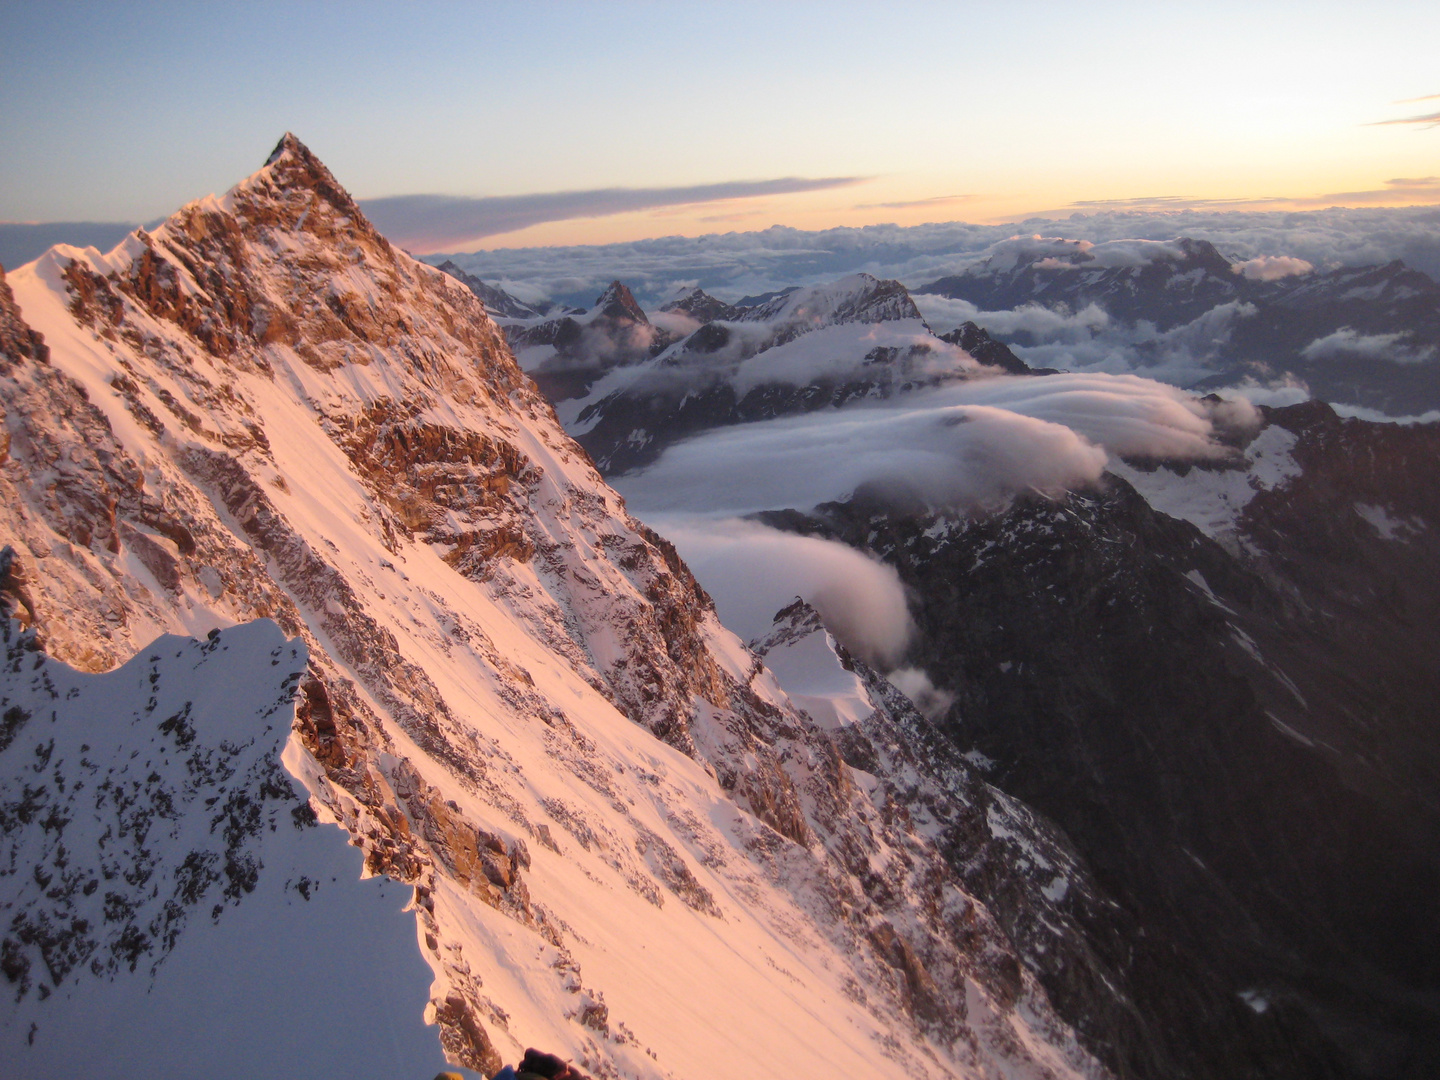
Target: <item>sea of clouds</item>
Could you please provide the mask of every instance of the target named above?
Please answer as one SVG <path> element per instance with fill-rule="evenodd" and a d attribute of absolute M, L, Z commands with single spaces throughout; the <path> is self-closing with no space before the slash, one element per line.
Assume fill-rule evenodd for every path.
<path fill-rule="evenodd" d="M 1112 210 L 993 226 L 956 222 L 904 227 L 889 225 L 809 231 L 777 226 L 762 231 L 693 237 L 671 237 L 606 245 L 508 249 L 426 257 L 433 262 L 449 257 L 464 269 L 528 299 L 550 298 L 586 308 L 610 280 L 623 279 L 646 307 L 657 305 L 679 288 L 696 285 L 728 302 L 789 286 L 818 283 L 860 271 L 918 286 L 960 270 L 982 257 L 989 247 L 1010 237 L 1038 234 L 1078 238 L 1097 243 L 1129 239 L 1167 241 L 1183 236 L 1208 240 L 1234 260 L 1247 263 L 1250 276 L 1294 272 L 1298 260 L 1319 269 L 1384 263 L 1397 259 L 1440 280 L 1440 206 L 1403 208 L 1337 208 L 1309 211 Z"/>

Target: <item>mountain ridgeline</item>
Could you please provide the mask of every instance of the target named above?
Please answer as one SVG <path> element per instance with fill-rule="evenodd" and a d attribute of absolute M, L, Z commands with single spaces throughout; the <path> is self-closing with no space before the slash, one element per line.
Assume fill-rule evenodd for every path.
<path fill-rule="evenodd" d="M 720 624 L 711 602 L 668 543 L 630 517 L 514 360 L 499 330 L 469 288 L 391 247 L 324 166 L 290 135 L 259 171 L 223 196 L 197 201 L 108 253 L 60 247 L 13 273 L 0 292 L 4 426 L 0 511 L 7 627 L 4 767 L 0 822 L 9 851 L 42 851 L 34 873 L 18 856 L 1 868 L 5 1058 L 32 1074 L 180 1075 L 193 1067 L 193 1043 L 117 1026 L 109 1043 L 70 1037 L 92 1015 L 140 1016 L 149 987 L 173 1000 L 211 949 L 279 950 L 322 983 L 377 986 L 387 1012 L 434 1024 L 447 1060 L 488 1073 L 542 1044 L 600 1077 L 716 1077 L 763 1070 L 905 1077 L 1105 1077 L 1111 1072 L 1058 1014 L 1027 955 L 1066 954 L 1093 987 L 1107 980 L 1047 891 L 1057 875 L 1073 875 L 1075 904 L 1090 904 L 1091 889 L 1054 829 L 986 783 L 875 676 L 860 714 L 829 728 L 795 706 L 761 661 Z M 252 1076 L 257 1060 L 281 1070 L 394 1076 L 394 1063 L 368 1051 L 376 1022 L 359 1008 L 327 1014 L 323 1039 L 262 1022 L 276 974 L 234 966 L 236 1001 L 263 1004 L 251 1028 L 210 1046 L 205 1068 L 217 1076 Z M 407 931 L 369 946 L 328 933 L 286 945 L 308 906 L 344 887 L 334 860 L 306 864 L 306 816 L 342 830 L 370 873 L 407 886 Z M 104 742 L 50 726 L 83 724 L 84 711 L 49 704 L 116 667 L 127 690 Z M 114 834 L 65 822 L 144 795 L 144 820 L 126 810 L 135 866 L 109 866 Z M 212 695 L 192 690 L 201 667 L 215 680 L 252 680 L 268 731 Z M 237 788 L 223 755 L 245 764 L 258 795 L 217 816 Z M 428 1001 L 407 995 L 415 962 L 430 969 Z M 231 625 L 264 619 L 278 625 L 235 638 Z M 191 756 L 217 749 L 218 766 L 192 771 Z M 100 868 L 73 882 L 44 867 Z M 100 887 L 112 868 L 129 887 Z M 372 947 L 377 971 L 355 972 Z"/>
<path fill-rule="evenodd" d="M 1384 265 L 1322 269 L 1294 259 L 1231 261 L 1207 241 L 1180 238 L 1171 243 L 1118 242 L 1102 244 L 1039 239 L 1019 242 L 963 271 L 920 286 L 916 291 L 966 301 L 991 313 L 1032 307 L 1072 315 L 1091 308 L 1116 325 L 1172 333 L 1187 324 L 1203 330 L 1215 344 L 1207 357 L 1215 371 L 1200 388 L 1228 386 L 1247 376 L 1263 381 L 1289 376 L 1300 380 L 1320 399 L 1364 406 L 1400 416 L 1440 408 L 1440 284 L 1397 260 Z M 1017 327 L 1010 343 L 1024 346 L 1036 343 L 1035 331 Z"/>

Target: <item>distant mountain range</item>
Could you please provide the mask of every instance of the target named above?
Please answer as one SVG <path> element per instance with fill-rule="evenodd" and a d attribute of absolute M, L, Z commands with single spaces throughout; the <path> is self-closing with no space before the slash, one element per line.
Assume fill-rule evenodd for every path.
<path fill-rule="evenodd" d="M 1110 320 L 1133 327 L 1145 323 L 1163 334 L 1189 324 L 1210 338 L 1205 360 L 1215 371 L 1195 388 L 1221 388 L 1245 377 L 1266 380 L 1289 376 L 1299 379 L 1320 399 L 1358 404 L 1400 416 L 1440 408 L 1440 284 L 1396 260 L 1386 265 L 1317 271 L 1299 260 L 1262 260 L 1241 265 L 1225 258 L 1208 242 L 1182 238 L 1170 243 L 1119 242 L 1097 245 L 1060 241 L 1023 242 L 962 272 L 924 284 L 917 291 L 968 301 L 988 312 L 1034 306 L 1071 315 L 1094 305 Z M 1020 330 L 1006 339 L 1013 346 L 1038 344 L 1036 334 Z"/>

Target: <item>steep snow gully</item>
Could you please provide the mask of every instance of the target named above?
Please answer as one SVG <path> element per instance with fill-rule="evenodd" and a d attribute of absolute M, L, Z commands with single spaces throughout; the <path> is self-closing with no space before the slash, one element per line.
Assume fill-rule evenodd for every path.
<path fill-rule="evenodd" d="M 696 1078 L 762 1074 L 888 1077 L 1102 1077 L 1109 1073 L 1056 1015 L 1028 960 L 1066 938 L 1057 896 L 1088 904 L 1086 882 L 1047 825 L 978 780 L 966 761 L 925 743 L 923 718 L 874 678 L 821 724 L 792 703 L 760 660 L 719 624 L 712 605 L 668 544 L 631 518 L 519 368 L 481 303 L 462 284 L 391 247 L 305 146 L 287 135 L 261 170 L 224 195 L 195 202 L 108 253 L 59 246 L 0 283 L 0 543 L 6 544 L 0 879 L 5 1000 L 0 1027 L 8 1076 L 213 1074 L 418 1075 L 444 1059 L 488 1074 L 532 1044 L 555 1050 L 597 1077 Z M 997 919 L 985 896 L 1028 897 Z M 839 670 L 861 670 L 819 637 Z"/>

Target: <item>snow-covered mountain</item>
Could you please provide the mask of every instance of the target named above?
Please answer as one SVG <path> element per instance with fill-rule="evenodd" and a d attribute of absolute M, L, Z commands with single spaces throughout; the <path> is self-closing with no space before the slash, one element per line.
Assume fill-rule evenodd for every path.
<path fill-rule="evenodd" d="M 1011 326 L 1002 336 L 1012 345 L 1052 358 L 1067 367 L 1094 360 L 1080 344 L 1111 341 L 1134 353 L 1140 364 L 1164 369 L 1181 352 L 1190 363 L 1170 376 L 1202 387 L 1225 387 L 1247 377 L 1265 382 L 1287 377 L 1303 381 L 1318 398 L 1370 407 L 1396 415 L 1419 414 L 1440 406 L 1440 284 L 1399 261 L 1377 266 L 1322 269 L 1296 257 L 1227 258 L 1209 242 L 1182 237 L 1168 242 L 1127 240 L 1104 243 L 1036 237 L 1007 240 L 965 270 L 921 286 L 916 292 L 963 301 L 983 312 L 1007 314 L 981 321 Z"/>
<path fill-rule="evenodd" d="M 506 325 L 506 331 L 524 367 L 555 402 L 565 425 L 608 476 L 649 464 L 674 442 L 709 429 L 890 397 L 967 378 L 994 363 L 1004 370 L 1029 372 L 1028 367 L 996 343 L 976 328 L 971 341 L 985 356 L 969 353 L 954 334 L 941 338 L 932 333 L 902 285 L 860 273 L 825 285 L 789 290 L 749 306 L 729 306 L 695 288 L 662 306 L 651 321 L 620 282 L 615 282 L 586 317 Z"/>
<path fill-rule="evenodd" d="M 288 135 L 260 171 L 223 196 L 190 203 L 153 232 L 137 231 L 111 253 L 60 247 L 13 273 L 0 295 L 4 438 L 0 451 L 0 539 L 12 549 L 3 590 L 29 631 L 8 630 L 7 702 L 3 775 L 37 777 L 5 788 L 4 839 L 13 855 L 0 880 L 8 1000 L 0 1017 L 7 1063 L 32 1076 L 62 1056 L 68 1070 L 106 1075 L 108 1047 L 78 1023 L 99 979 L 130 1004 L 189 985 L 210 925 L 264 934 L 303 876 L 321 881 L 315 897 L 355 892 L 340 861 L 294 839 L 292 788 L 361 850 L 365 870 L 411 886 L 414 953 L 386 944 L 383 1006 L 435 1023 L 448 1060 L 490 1073 L 530 1044 L 556 1050 L 599 1077 L 715 1077 L 758 1072 L 913 1077 L 1101 1077 L 1109 1072 L 1056 1013 L 1042 981 L 1047 956 L 1066 955 L 1063 903 L 1090 904 L 1088 886 L 1052 828 L 980 783 L 965 760 L 931 745 L 901 697 L 866 679 L 890 711 L 841 730 L 793 704 L 765 665 L 720 625 L 710 601 L 667 543 L 630 517 L 521 371 L 473 291 L 389 246 L 321 163 Z M 92 765 L 113 787 L 161 802 L 120 846 L 95 825 L 27 814 L 31 802 L 89 813 Z M 145 948 L 85 891 L 124 851 L 150 868 L 153 891 L 132 880 L 122 915 L 150 939 Z M 321 978 L 351 979 L 366 946 L 325 939 L 296 947 Z M 135 1074 L 193 1071 L 193 1051 L 157 1036 L 133 1042 Z M 240 1035 L 209 1047 L 203 1066 L 214 1075 L 253 1076 L 255 1063 Z M 325 1042 L 370 1046 L 374 1015 L 359 1009 L 327 1015 Z M 416 955 L 430 968 L 429 1002 L 396 1001 Z M 73 920 L 58 936 L 16 931 L 50 911 Z M 219 849 L 217 808 L 238 798 L 247 792 Z M 1080 949 L 1078 967 L 1098 988 L 1109 976 Z M 85 703 L 43 714 L 48 693 Z M 118 681 L 110 692 L 58 663 Z M 776 317 L 811 317 L 792 297 Z M 293 729 L 283 703 L 299 678 Z M 273 768 L 280 739 L 289 782 Z M 234 626 L 264 617 L 281 630 Z"/>

